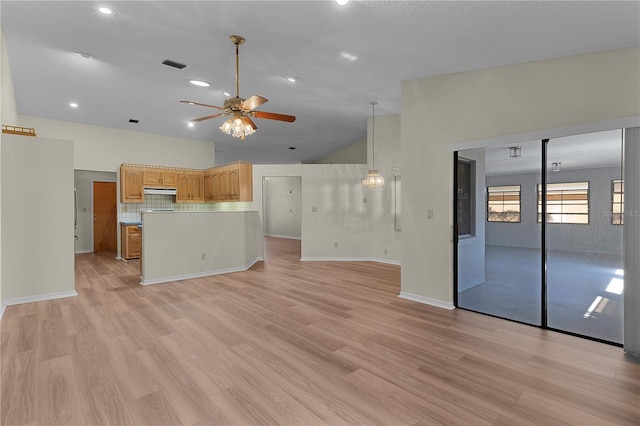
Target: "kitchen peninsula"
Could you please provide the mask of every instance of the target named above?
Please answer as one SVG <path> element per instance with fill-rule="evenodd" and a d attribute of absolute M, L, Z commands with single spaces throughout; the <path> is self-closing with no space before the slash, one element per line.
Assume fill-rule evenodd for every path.
<path fill-rule="evenodd" d="M 142 235 L 141 284 L 147 285 L 247 270 L 257 262 L 263 260 L 262 234 L 258 211 L 220 211 L 218 212 L 143 212 L 142 217 L 143 230 Z"/>

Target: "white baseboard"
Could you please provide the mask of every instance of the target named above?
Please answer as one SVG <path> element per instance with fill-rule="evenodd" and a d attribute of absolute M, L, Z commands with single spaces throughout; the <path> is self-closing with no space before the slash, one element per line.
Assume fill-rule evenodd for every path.
<path fill-rule="evenodd" d="M 437 307 L 449 310 L 456 309 L 452 302 L 446 302 L 439 300 L 426 297 L 406 292 L 401 291 L 398 297 L 417 302 Z"/>
<path fill-rule="evenodd" d="M 5 310 L 6 306 L 4 303 L 0 303 L 0 322 L 1 320 Z"/>
<path fill-rule="evenodd" d="M 304 261 L 314 261 L 337 262 L 347 261 L 352 262 L 375 262 L 401 266 L 401 262 L 395 260 L 378 258 L 364 257 L 352 257 L 354 258 L 346 257 L 303 257 L 299 260 Z"/>
<path fill-rule="evenodd" d="M 43 301 L 56 299 L 77 296 L 77 292 L 74 290 L 72 291 L 62 292 L 23 297 L 8 299 L 3 302 L 3 307 L 13 305 Z"/>
<path fill-rule="evenodd" d="M 254 264 L 260 261 L 264 261 L 264 257 L 257 257 L 251 261 L 246 265 L 241 267 L 221 269 L 180 275 L 143 280 L 139 284 L 146 285 L 151 285 L 183 280 L 199 278 L 209 276 L 245 271 L 252 267 Z"/>
<path fill-rule="evenodd" d="M 93 253 L 93 250 L 79 250 L 74 252 L 76 253 L 74 254 L 82 254 L 89 253 Z"/>
<path fill-rule="evenodd" d="M 269 237 L 280 238 L 288 239 L 301 240 L 301 237 L 287 236 L 283 235 L 271 234 L 264 234 L 265 237 Z"/>

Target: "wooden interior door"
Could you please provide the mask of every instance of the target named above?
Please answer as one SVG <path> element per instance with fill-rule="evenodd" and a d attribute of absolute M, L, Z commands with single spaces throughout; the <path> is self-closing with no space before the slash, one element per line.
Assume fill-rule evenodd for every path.
<path fill-rule="evenodd" d="M 117 213 L 116 182 L 93 182 L 93 189 L 94 232 L 94 252 L 117 252 Z"/>

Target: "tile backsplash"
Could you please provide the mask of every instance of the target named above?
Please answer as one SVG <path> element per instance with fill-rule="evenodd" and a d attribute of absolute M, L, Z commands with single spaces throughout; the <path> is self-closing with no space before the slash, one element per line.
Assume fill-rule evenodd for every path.
<path fill-rule="evenodd" d="M 177 212 L 182 211 L 243 211 L 252 210 L 253 202 L 230 202 L 208 203 L 175 203 L 175 197 L 161 194 L 145 194 L 143 203 L 120 203 L 118 215 L 120 222 L 137 222 L 141 221 L 141 212 L 149 210 L 172 210 Z"/>

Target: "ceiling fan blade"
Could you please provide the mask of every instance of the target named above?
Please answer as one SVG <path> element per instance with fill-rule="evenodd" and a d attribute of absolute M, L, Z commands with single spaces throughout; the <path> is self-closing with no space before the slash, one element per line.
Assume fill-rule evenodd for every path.
<path fill-rule="evenodd" d="M 229 113 L 218 113 L 220 114 L 215 114 L 213 115 L 201 117 L 190 121 L 194 122 L 198 122 L 210 119 L 216 118 L 222 116 L 229 115 Z"/>
<path fill-rule="evenodd" d="M 256 129 L 257 131 L 257 126 L 249 116 L 245 116 L 246 119 L 249 123 L 255 132 Z"/>
<path fill-rule="evenodd" d="M 289 122 L 294 122 L 297 118 L 294 116 L 288 115 L 269 112 L 259 111 L 252 111 L 252 115 L 257 118 L 269 119 L 282 121 Z"/>
<path fill-rule="evenodd" d="M 187 103 L 189 104 L 202 106 L 216 109 L 221 110 L 225 110 L 223 107 L 217 106 L 201 103 L 190 101 L 182 100 L 181 103 Z"/>
<path fill-rule="evenodd" d="M 254 109 L 267 102 L 269 100 L 259 95 L 252 95 L 252 96 L 248 98 L 239 105 L 245 110 L 250 111 Z"/>

